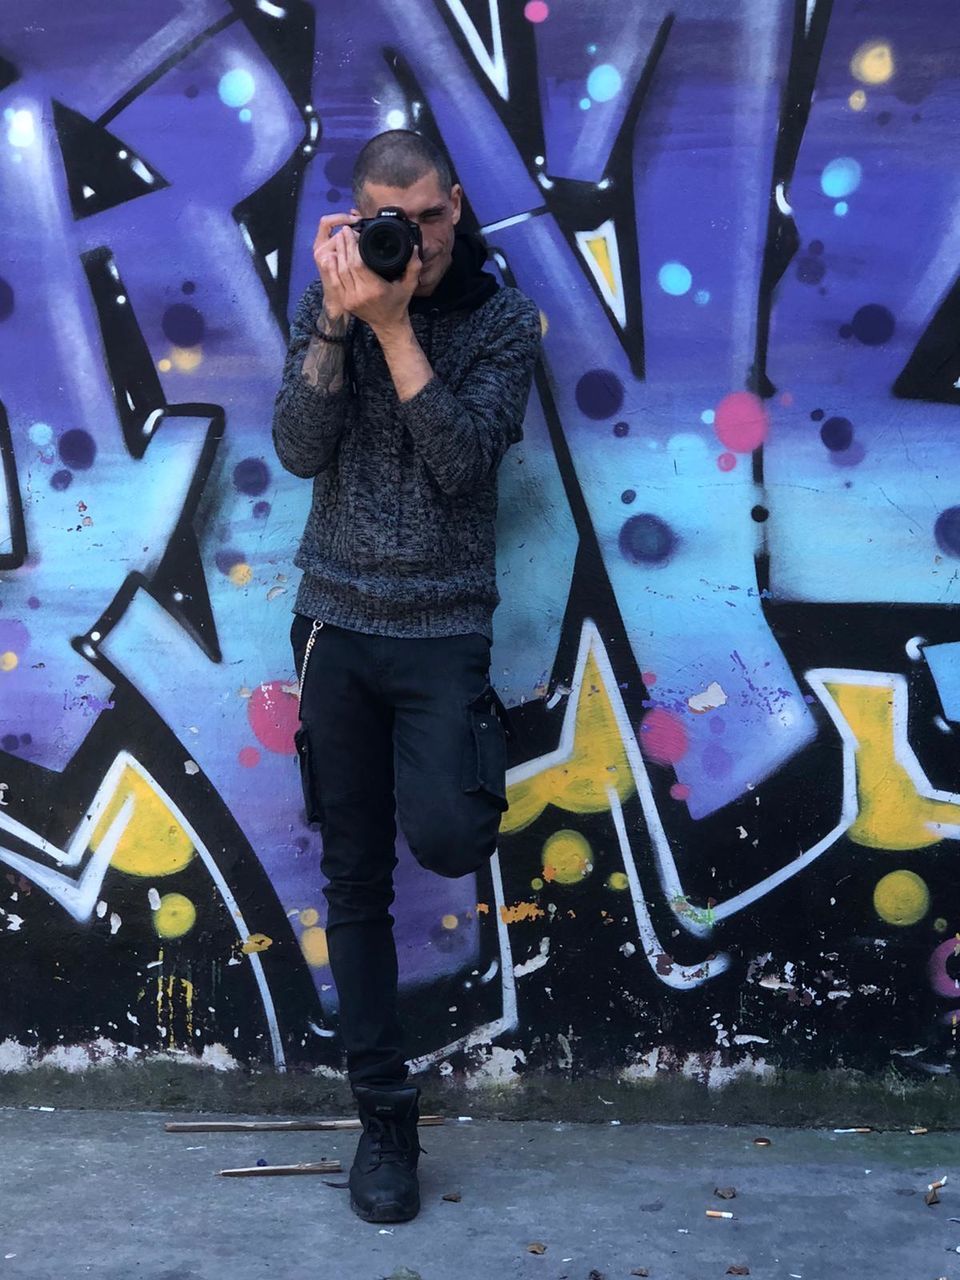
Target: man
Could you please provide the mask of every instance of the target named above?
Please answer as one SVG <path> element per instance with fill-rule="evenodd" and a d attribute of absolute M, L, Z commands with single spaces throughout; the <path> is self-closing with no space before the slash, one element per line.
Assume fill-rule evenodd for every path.
<path fill-rule="evenodd" d="M 530 300 L 481 270 L 486 249 L 457 231 L 462 196 L 442 155 L 413 131 L 393 130 L 371 139 L 356 159 L 353 212 L 322 217 L 313 251 L 320 278 L 307 288 L 296 313 L 272 430 L 283 467 L 314 482 L 312 505 L 295 563 L 303 570 L 291 636 L 301 687 L 299 749 L 308 811 L 316 816 L 322 833 L 329 959 L 339 998 L 340 1028 L 363 1131 L 350 1179 L 352 1208 L 368 1222 L 402 1221 L 417 1215 L 418 1089 L 409 1086 L 397 1009 L 397 961 L 391 917 L 396 819 L 420 865 L 450 878 L 471 874 L 494 853 L 505 799 L 505 735 L 488 675 L 493 612 L 499 600 L 495 577 L 496 470 L 505 452 L 519 437 L 540 340 L 539 311 Z M 387 282 L 363 263 L 352 221 L 395 206 L 420 227 L 422 246 L 399 279 Z"/>

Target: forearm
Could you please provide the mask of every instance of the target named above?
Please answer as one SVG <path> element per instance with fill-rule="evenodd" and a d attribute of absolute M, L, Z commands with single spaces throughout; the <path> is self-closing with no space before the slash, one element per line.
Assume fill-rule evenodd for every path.
<path fill-rule="evenodd" d="M 345 425 L 347 392 L 344 385 L 345 347 L 343 342 L 323 341 L 317 329 L 334 337 L 346 336 L 347 318 L 330 323 L 321 313 L 315 325 L 305 326 L 295 333 L 280 389 L 276 399 L 273 421 L 273 439 L 278 456 L 284 468 L 303 478 L 312 477 L 330 463 Z"/>
<path fill-rule="evenodd" d="M 400 402 L 405 403 L 418 394 L 434 376 L 434 372 L 413 331 L 408 315 L 394 327 L 375 328 L 375 332 L 382 350 Z"/>
<path fill-rule="evenodd" d="M 340 390 L 344 386 L 345 344 L 347 329 L 347 317 L 343 314 L 335 320 L 329 320 L 322 310 L 316 321 L 315 330 L 310 339 L 302 366 L 302 376 L 309 385 L 319 390 L 332 393 Z"/>

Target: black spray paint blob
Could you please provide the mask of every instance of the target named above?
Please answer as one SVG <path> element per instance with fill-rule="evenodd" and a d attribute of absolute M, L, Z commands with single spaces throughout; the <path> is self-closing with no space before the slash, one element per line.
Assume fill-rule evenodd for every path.
<path fill-rule="evenodd" d="M 934 535 L 937 543 L 941 550 L 950 555 L 960 558 L 960 506 L 953 506 L 945 510 L 938 516 L 934 526 Z"/>
<path fill-rule="evenodd" d="M 852 334 L 864 345 L 883 345 L 893 336 L 896 326 L 895 318 L 888 308 L 878 304 L 869 304 L 860 308 L 854 316 L 851 324 Z"/>
<path fill-rule="evenodd" d="M 0 321 L 6 320 L 13 313 L 15 302 L 15 297 L 13 287 L 4 279 L 0 277 Z"/>
<path fill-rule="evenodd" d="M 234 549 L 224 549 L 219 551 L 215 555 L 215 563 L 220 572 L 228 576 L 231 569 L 245 561 L 245 557 L 242 552 Z"/>
<path fill-rule="evenodd" d="M 580 410 L 590 418 L 597 420 L 613 416 L 622 408 L 624 397 L 624 390 L 620 379 L 612 371 L 604 369 L 595 369 L 583 375 L 579 380 L 576 387 L 576 400 Z"/>
<path fill-rule="evenodd" d="M 73 480 L 73 474 L 68 470 L 59 470 L 52 475 L 50 482 L 52 488 L 56 491 L 64 491 L 70 486 Z"/>
<path fill-rule="evenodd" d="M 629 434 L 630 428 L 628 423 L 624 421 L 620 421 L 615 424 L 613 430 L 614 435 L 619 438 L 624 438 Z"/>
<path fill-rule="evenodd" d="M 799 259 L 796 266 L 796 275 L 800 282 L 810 286 L 819 285 L 826 273 L 826 265 L 820 257 L 806 256 Z"/>
<path fill-rule="evenodd" d="M 848 449 L 852 443 L 854 432 L 853 425 L 848 419 L 841 417 L 831 417 L 824 422 L 820 430 L 821 441 L 830 450 L 836 452 Z"/>
<path fill-rule="evenodd" d="M 162 322 L 163 332 L 170 342 L 179 347 L 195 347 L 202 341 L 205 331 L 205 324 L 202 314 L 194 307 L 185 303 L 176 303 L 167 308 L 163 315 Z"/>
<path fill-rule="evenodd" d="M 87 470 L 92 466 L 96 456 L 96 444 L 92 436 L 87 432 L 79 428 L 69 430 L 60 437 L 58 444 L 60 457 L 64 464 L 74 470 Z"/>
<path fill-rule="evenodd" d="M 251 496 L 261 495 L 266 489 L 270 480 L 270 472 L 262 458 L 249 457 L 238 463 L 234 469 L 233 476 L 233 482 L 238 491 Z"/>
<path fill-rule="evenodd" d="M 329 157 L 324 166 L 324 173 L 333 188 L 351 189 L 354 163 L 354 158 L 352 154 L 345 152 L 336 152 Z"/>
<path fill-rule="evenodd" d="M 625 504 L 632 504 L 636 499 L 636 491 L 632 489 L 625 489 L 621 496 L 621 501 Z"/>
<path fill-rule="evenodd" d="M 635 563 L 653 564 L 662 563 L 670 557 L 677 545 L 677 539 L 672 529 L 660 518 L 652 514 L 645 513 L 636 515 L 627 520 L 621 529 L 618 542 L 621 553 L 629 560 Z"/>

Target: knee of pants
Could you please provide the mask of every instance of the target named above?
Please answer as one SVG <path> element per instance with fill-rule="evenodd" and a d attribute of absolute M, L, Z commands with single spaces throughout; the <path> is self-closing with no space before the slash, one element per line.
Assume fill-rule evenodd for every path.
<path fill-rule="evenodd" d="M 347 920 L 356 921 L 382 919 L 387 916 L 395 898 L 395 892 L 391 877 L 378 877 L 372 880 L 360 880 L 336 875 L 329 879 L 323 890 L 324 895 L 328 903 L 328 924 Z"/>
<path fill-rule="evenodd" d="M 405 832 L 411 851 L 421 866 L 447 878 L 458 878 L 476 871 L 486 863 L 496 851 L 501 816 L 499 811 L 486 808 L 479 815 L 475 812 L 432 816 L 430 821 L 414 826 L 413 830 Z"/>

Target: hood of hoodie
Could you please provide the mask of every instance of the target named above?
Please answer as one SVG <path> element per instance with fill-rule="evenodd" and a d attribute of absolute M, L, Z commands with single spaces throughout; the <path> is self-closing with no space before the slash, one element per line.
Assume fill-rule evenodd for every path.
<path fill-rule="evenodd" d="M 487 247 L 479 235 L 459 231 L 455 236 L 451 265 L 430 296 L 411 298 L 409 310 L 414 314 L 446 313 L 463 310 L 474 311 L 484 304 L 500 287 L 497 280 L 482 269 L 488 255 Z"/>

